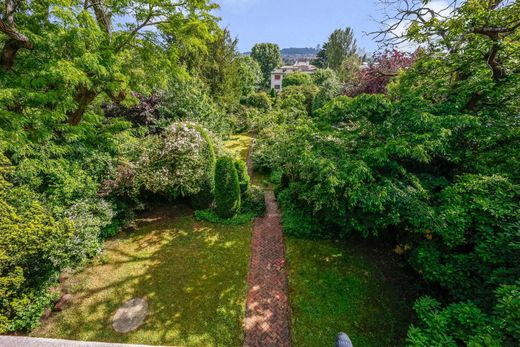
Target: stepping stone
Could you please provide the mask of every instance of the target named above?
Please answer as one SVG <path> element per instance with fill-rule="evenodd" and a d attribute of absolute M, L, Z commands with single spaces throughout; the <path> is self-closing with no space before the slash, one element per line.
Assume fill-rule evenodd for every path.
<path fill-rule="evenodd" d="M 112 327 L 116 332 L 125 333 L 132 331 L 136 329 L 141 326 L 146 318 L 148 311 L 148 304 L 146 299 L 140 298 L 133 298 L 125 303 L 119 308 L 114 315 L 112 321 Z"/>

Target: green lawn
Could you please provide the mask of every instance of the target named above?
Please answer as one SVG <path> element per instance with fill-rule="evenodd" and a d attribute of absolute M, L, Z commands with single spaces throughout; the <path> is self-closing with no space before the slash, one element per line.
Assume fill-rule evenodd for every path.
<path fill-rule="evenodd" d="M 236 134 L 230 136 L 224 142 L 224 148 L 237 158 L 239 158 L 245 161 L 247 157 L 249 146 L 252 140 L 251 136 L 247 134 Z"/>
<path fill-rule="evenodd" d="M 65 284 L 73 294 L 74 302 L 71 307 L 54 316 L 33 332 L 34 336 L 117 342 L 173 345 L 184 346 L 238 346 L 242 344 L 243 334 L 242 321 L 244 317 L 251 223 L 241 226 L 218 226 L 195 221 L 190 210 L 184 206 L 170 207 L 165 206 L 137 220 L 139 227 L 137 231 L 119 236 L 107 242 L 104 251 L 93 264 L 80 273 L 70 278 Z M 119 306 L 133 297 L 146 297 L 149 302 L 150 313 L 143 326 L 127 334 L 116 333 L 111 327 L 111 317 Z"/>
<path fill-rule="evenodd" d="M 352 244 L 341 242 L 318 240 L 309 240 L 286 237 L 286 244 L 289 269 L 290 301 L 291 299 L 293 346 L 298 347 L 333 346 L 337 332 L 344 331 L 350 336 L 354 345 L 358 347 L 402 346 L 410 320 L 410 293 L 406 293 L 407 277 L 399 271 L 390 254 L 376 250 L 369 246 L 358 242 Z"/>

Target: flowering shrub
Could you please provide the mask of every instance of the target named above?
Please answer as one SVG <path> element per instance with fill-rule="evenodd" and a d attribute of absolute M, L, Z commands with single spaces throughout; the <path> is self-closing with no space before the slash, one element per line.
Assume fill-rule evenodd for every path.
<path fill-rule="evenodd" d="M 178 122 L 168 127 L 161 136 L 150 136 L 146 139 L 143 152 L 137 164 L 137 184 L 154 193 L 168 194 L 174 198 L 181 196 L 189 196 L 199 192 L 206 173 L 207 143 L 200 131 L 198 131 L 196 123 Z"/>

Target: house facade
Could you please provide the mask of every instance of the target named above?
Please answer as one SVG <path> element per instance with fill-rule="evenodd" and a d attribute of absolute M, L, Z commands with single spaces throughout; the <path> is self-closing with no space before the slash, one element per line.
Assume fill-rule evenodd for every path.
<path fill-rule="evenodd" d="M 293 65 L 283 66 L 274 70 L 271 74 L 271 88 L 278 92 L 282 91 L 282 87 L 283 81 L 284 76 L 290 73 L 297 72 L 302 72 L 306 73 L 311 74 L 316 71 L 317 68 L 307 62 L 297 62 Z"/>

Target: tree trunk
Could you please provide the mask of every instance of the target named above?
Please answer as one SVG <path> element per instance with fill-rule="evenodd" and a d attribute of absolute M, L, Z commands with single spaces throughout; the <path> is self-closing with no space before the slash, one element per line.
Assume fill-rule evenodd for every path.
<path fill-rule="evenodd" d="M 20 45 L 18 41 L 11 39 L 9 39 L 5 44 L 2 51 L 0 58 L 0 65 L 3 70 L 10 70 L 13 66 L 16 55 L 19 49 L 24 47 Z"/>
<path fill-rule="evenodd" d="M 68 121 L 69 125 L 75 126 L 79 124 L 86 110 L 90 103 L 94 100 L 97 95 L 97 92 L 90 90 L 84 85 L 80 85 L 77 89 L 77 93 L 74 100 L 78 103 L 78 107 L 73 111 L 67 113 L 68 117 Z"/>

